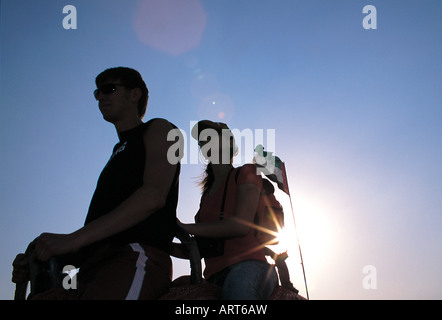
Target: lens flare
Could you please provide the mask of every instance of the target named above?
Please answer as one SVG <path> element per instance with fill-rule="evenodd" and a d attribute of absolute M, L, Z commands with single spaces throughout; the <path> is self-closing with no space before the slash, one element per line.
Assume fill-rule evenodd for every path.
<path fill-rule="evenodd" d="M 205 97 L 202 99 L 198 109 L 198 116 L 203 119 L 221 119 L 226 122 L 231 121 L 234 115 L 235 109 L 234 104 L 229 95 L 218 92 Z"/>
<path fill-rule="evenodd" d="M 146 1 L 140 1 L 135 14 L 134 23 L 134 27 L 139 40 L 149 46 L 172 55 L 180 55 L 193 49 L 198 47 L 204 32 L 206 26 L 207 18 L 206 14 L 201 4 L 198 0 L 189 0 L 185 1 L 177 0 L 150 0 Z"/>

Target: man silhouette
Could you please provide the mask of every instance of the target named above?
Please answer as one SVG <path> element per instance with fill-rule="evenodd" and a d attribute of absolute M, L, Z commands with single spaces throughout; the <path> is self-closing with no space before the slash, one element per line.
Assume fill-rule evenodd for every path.
<path fill-rule="evenodd" d="M 57 256 L 81 269 L 78 275 L 79 283 L 78 290 L 73 290 L 77 299 L 155 299 L 168 290 L 171 280 L 171 260 L 168 253 L 175 233 L 180 164 L 171 164 L 167 158 L 167 150 L 176 142 L 167 140 L 168 133 L 176 127 L 165 119 L 152 119 L 144 124 L 143 120 L 148 100 L 148 90 L 139 72 L 129 68 L 119 67 L 106 70 L 97 76 L 94 94 L 104 119 L 115 126 L 119 139 L 108 162 L 100 175 L 87 215 L 84 227 L 70 234 L 59 234 L 43 233 L 34 242 L 35 246 L 34 253 L 37 260 L 46 261 L 52 257 Z M 13 282 L 20 283 L 28 280 L 28 257 L 20 253 L 14 261 Z"/>

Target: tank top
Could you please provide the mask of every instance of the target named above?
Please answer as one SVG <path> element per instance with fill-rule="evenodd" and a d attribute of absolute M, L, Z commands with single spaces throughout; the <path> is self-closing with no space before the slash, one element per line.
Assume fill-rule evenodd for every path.
<path fill-rule="evenodd" d="M 225 199 L 224 218 L 234 217 L 237 200 L 238 187 L 242 184 L 255 184 L 260 190 L 262 187 L 262 180 L 261 175 L 256 175 L 257 169 L 254 164 L 245 164 L 241 169 L 236 180 L 236 173 L 241 168 L 235 168 L 232 172 L 229 178 L 223 182 L 212 196 L 207 192 L 202 195 L 199 212 L 195 218 L 195 222 L 210 222 L 219 221 L 224 189 L 227 183 L 227 194 Z M 205 265 L 204 276 L 207 280 L 213 275 L 223 270 L 227 267 L 242 261 L 253 260 L 266 261 L 265 255 L 261 245 L 255 236 L 255 229 L 251 228 L 246 236 L 231 238 L 226 238 L 224 242 L 224 253 L 221 257 L 205 258 Z"/>
<path fill-rule="evenodd" d="M 153 120 L 142 124 L 135 128 L 120 133 L 120 141 L 115 146 L 108 162 L 99 177 L 95 191 L 91 201 L 86 219 L 85 225 L 108 213 L 117 207 L 143 185 L 145 162 L 145 149 L 143 135 Z M 136 242 L 152 246 L 169 251 L 176 229 L 176 206 L 177 208 L 180 164 L 178 163 L 175 175 L 168 194 L 165 206 L 152 214 L 142 222 L 131 228 L 91 246 L 96 247 L 102 244 L 127 244 Z"/>

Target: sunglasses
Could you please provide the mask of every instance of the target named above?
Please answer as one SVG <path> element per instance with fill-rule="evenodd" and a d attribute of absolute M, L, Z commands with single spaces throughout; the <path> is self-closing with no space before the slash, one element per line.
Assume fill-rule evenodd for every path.
<path fill-rule="evenodd" d="M 97 101 L 100 93 L 106 94 L 110 94 L 114 92 L 117 88 L 117 86 L 124 86 L 122 87 L 126 86 L 120 83 L 107 83 L 96 89 L 93 94 L 95 98 Z"/>

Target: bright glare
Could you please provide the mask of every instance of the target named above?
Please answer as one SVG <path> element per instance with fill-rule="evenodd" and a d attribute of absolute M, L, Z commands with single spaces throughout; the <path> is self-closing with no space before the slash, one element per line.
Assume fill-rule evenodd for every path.
<path fill-rule="evenodd" d="M 304 286 L 298 242 L 298 237 L 309 287 L 309 291 L 315 287 L 315 278 L 320 274 L 327 271 L 327 263 L 333 244 L 332 227 L 325 209 L 318 203 L 311 200 L 306 197 L 297 196 L 292 198 L 296 229 L 293 219 L 290 203 L 290 198 L 281 192 L 277 197 L 284 209 L 285 222 L 285 226 L 279 233 L 278 239 L 279 243 L 276 245 L 269 246 L 274 252 L 279 253 L 288 252 L 289 258 L 287 262 L 292 280 L 297 288 L 302 290 Z"/>

